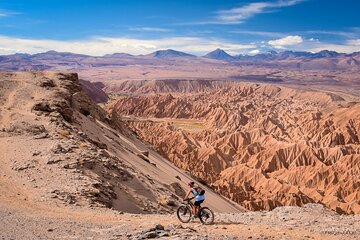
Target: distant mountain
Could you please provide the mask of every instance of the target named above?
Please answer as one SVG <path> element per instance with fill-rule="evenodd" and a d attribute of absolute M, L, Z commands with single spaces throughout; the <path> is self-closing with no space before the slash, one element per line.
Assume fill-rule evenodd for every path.
<path fill-rule="evenodd" d="M 360 52 L 355 52 L 348 55 L 352 57 L 356 57 L 360 58 Z"/>
<path fill-rule="evenodd" d="M 342 70 L 349 69 L 356 70 L 360 69 L 360 53 L 354 53 L 350 54 L 340 53 L 333 51 L 324 50 L 316 53 L 306 52 L 287 51 L 279 52 L 272 51 L 251 56 L 249 55 L 240 55 L 235 57 L 235 63 L 239 65 L 239 64 L 259 66 L 272 67 L 289 68 L 293 69 L 314 70 L 322 69 L 323 70 Z"/>
<path fill-rule="evenodd" d="M 285 51 L 283 52 L 275 53 L 274 52 L 273 57 L 274 55 L 277 60 L 282 60 L 291 59 L 302 58 L 311 56 L 311 53 L 307 52 L 295 51 Z"/>
<path fill-rule="evenodd" d="M 102 57 L 109 58 L 117 58 L 127 57 L 131 57 L 135 56 L 127 53 L 114 53 L 112 54 L 107 54 Z"/>
<path fill-rule="evenodd" d="M 14 53 L 16 54 L 8 55 L 6 56 L 12 56 L 23 57 L 27 57 L 31 56 L 31 54 L 25 53 Z"/>
<path fill-rule="evenodd" d="M 217 60 L 230 61 L 234 60 L 235 58 L 223 50 L 219 48 L 217 48 L 217 49 L 211 52 L 210 52 L 204 56 L 206 58 L 215 59 Z"/>
<path fill-rule="evenodd" d="M 282 52 L 270 51 L 266 53 L 262 53 L 254 55 L 240 55 L 235 57 L 236 60 L 246 60 L 259 61 L 280 60 L 296 60 L 294 59 L 301 60 L 299 59 L 308 60 L 316 59 L 329 58 L 337 58 L 343 56 L 350 56 L 353 54 L 348 54 L 340 53 L 333 51 L 324 50 L 316 53 L 297 51 L 284 51 Z"/>
<path fill-rule="evenodd" d="M 51 50 L 52 51 L 48 51 L 43 53 L 34 54 L 30 56 L 32 56 L 32 58 L 39 59 L 44 59 L 51 58 L 49 59 L 58 58 L 85 58 L 90 57 L 89 55 L 79 54 L 68 52 L 59 52 Z"/>
<path fill-rule="evenodd" d="M 144 56 L 150 56 L 158 58 L 163 58 L 180 57 L 195 57 L 195 56 L 190 54 L 174 50 L 170 49 L 166 49 L 168 50 L 159 50 Z"/>
<path fill-rule="evenodd" d="M 273 51 L 268 51 L 270 52 L 255 54 L 257 55 L 242 55 L 236 56 L 237 61 L 238 60 L 247 60 L 260 61 L 279 60 L 284 60 L 302 58 L 310 57 L 313 54 L 309 52 L 288 51 L 279 52 Z"/>
<path fill-rule="evenodd" d="M 321 51 L 317 53 L 314 53 L 310 56 L 313 58 L 321 58 L 330 57 L 334 58 L 332 57 L 337 57 L 341 55 L 345 55 L 346 54 L 342 54 L 334 51 L 324 50 L 322 51 Z"/>

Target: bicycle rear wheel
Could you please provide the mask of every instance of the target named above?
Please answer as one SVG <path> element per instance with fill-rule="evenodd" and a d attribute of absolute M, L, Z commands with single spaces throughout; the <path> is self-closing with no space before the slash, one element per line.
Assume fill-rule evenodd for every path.
<path fill-rule="evenodd" d="M 188 223 L 191 219 L 192 214 L 192 210 L 187 206 L 185 205 L 180 206 L 177 210 L 177 216 L 179 220 L 183 223 Z"/>
<path fill-rule="evenodd" d="M 203 224 L 208 225 L 212 224 L 214 221 L 214 214 L 208 207 L 204 207 L 202 208 L 201 208 L 199 212 L 199 216 L 200 220 Z"/>

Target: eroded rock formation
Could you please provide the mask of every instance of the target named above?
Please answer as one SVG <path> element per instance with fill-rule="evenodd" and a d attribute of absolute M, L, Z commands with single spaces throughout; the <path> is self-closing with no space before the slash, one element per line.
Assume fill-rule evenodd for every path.
<path fill-rule="evenodd" d="M 340 213 L 360 213 L 360 104 L 349 102 L 339 95 L 332 93 L 298 90 L 270 85 L 248 84 L 231 84 L 203 92 L 190 94 L 173 93 L 124 97 L 111 107 L 113 115 L 129 116 L 127 123 L 141 138 L 154 145 L 158 151 L 179 167 L 204 180 L 219 192 L 251 210 L 271 209 L 284 205 L 302 205 L 308 203 L 320 203 Z"/>

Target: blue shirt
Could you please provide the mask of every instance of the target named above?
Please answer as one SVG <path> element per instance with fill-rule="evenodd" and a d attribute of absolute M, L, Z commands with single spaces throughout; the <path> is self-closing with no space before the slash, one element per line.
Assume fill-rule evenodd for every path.
<path fill-rule="evenodd" d="M 203 194 L 204 195 L 199 195 L 199 194 L 194 187 L 193 189 L 192 187 L 192 192 L 196 197 L 195 196 L 195 201 L 198 201 L 205 200 L 205 195 Z"/>

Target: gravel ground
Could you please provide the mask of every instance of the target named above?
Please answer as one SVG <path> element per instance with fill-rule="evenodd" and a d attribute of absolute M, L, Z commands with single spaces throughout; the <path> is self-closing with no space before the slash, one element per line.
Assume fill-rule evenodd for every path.
<path fill-rule="evenodd" d="M 197 219 L 187 224 L 180 224 L 174 214 L 159 215 L 155 214 L 148 215 L 134 214 L 122 214 L 118 212 L 101 208 L 88 209 L 76 208 L 57 213 L 44 213 L 40 211 L 26 211 L 22 209 L 13 209 L 0 204 L 0 235 L 2 239 L 146 239 L 151 238 L 174 239 L 291 239 L 360 239 L 360 215 L 340 215 L 323 209 L 321 205 L 309 204 L 304 207 L 281 207 L 269 212 L 228 213 L 216 214 L 215 224 L 208 226 L 204 226 Z"/>

